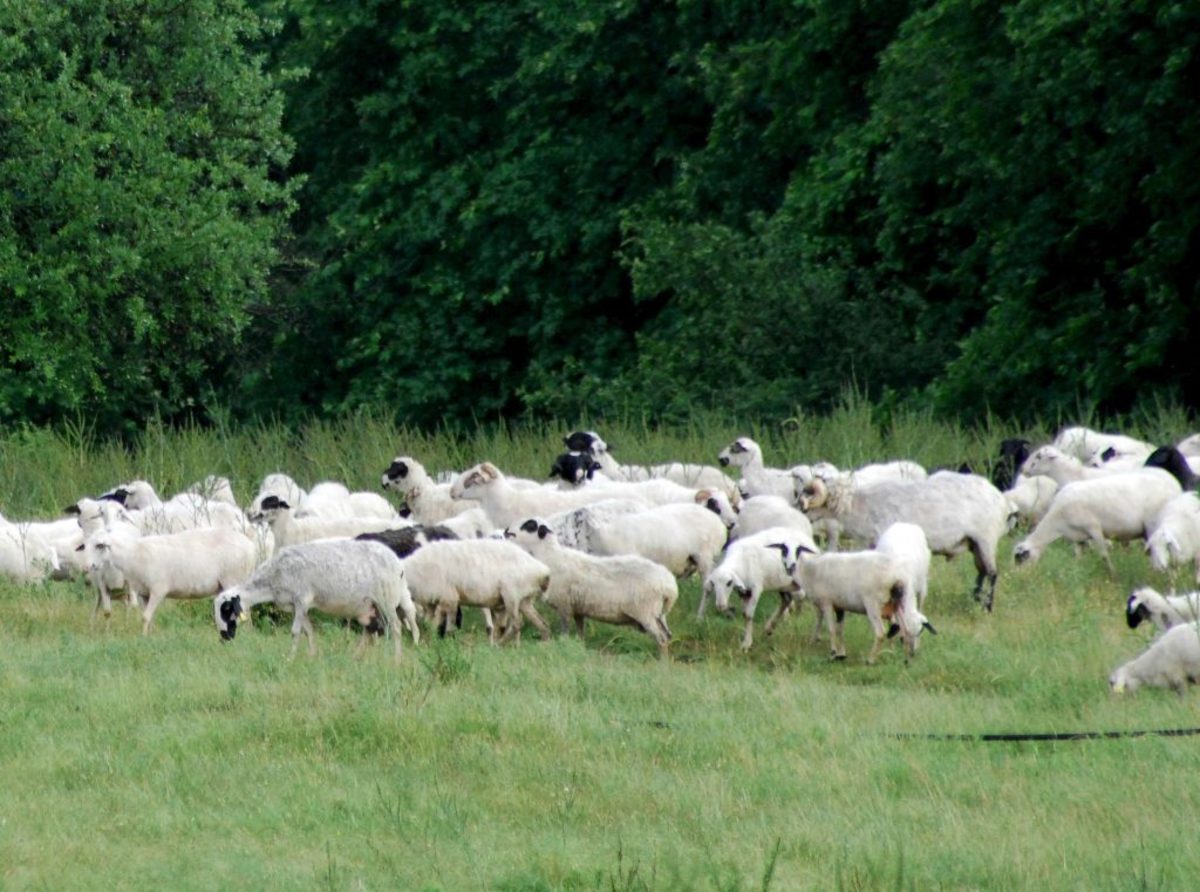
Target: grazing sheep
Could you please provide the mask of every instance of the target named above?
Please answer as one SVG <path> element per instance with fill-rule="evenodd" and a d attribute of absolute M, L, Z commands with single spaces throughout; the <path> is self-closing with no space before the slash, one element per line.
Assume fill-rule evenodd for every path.
<path fill-rule="evenodd" d="M 802 532 L 811 540 L 813 536 L 813 526 L 808 517 L 783 498 L 770 495 L 758 495 L 743 500 L 735 522 L 729 533 L 730 542 L 745 538 L 767 529 L 783 527 L 795 529 Z"/>
<path fill-rule="evenodd" d="M 1200 593 L 1195 592 L 1174 596 L 1164 596 L 1152 588 L 1142 587 L 1133 591 L 1127 600 L 1126 611 L 1127 624 L 1131 628 L 1136 628 L 1143 620 L 1150 620 L 1161 632 L 1183 623 L 1195 623 L 1200 621 Z"/>
<path fill-rule="evenodd" d="M 586 488 L 569 491 L 562 491 L 539 487 L 535 489 L 521 489 L 513 486 L 505 476 L 491 462 L 484 462 L 465 471 L 451 484 L 450 495 L 457 499 L 467 498 L 476 500 L 487 514 L 494 529 L 502 529 L 530 516 L 548 516 L 612 497 L 607 490 Z"/>
<path fill-rule="evenodd" d="M 1146 541 L 1146 550 L 1150 558 L 1151 566 L 1156 570 L 1170 574 L 1173 586 L 1176 566 L 1193 562 L 1196 581 L 1200 583 L 1200 500 L 1194 492 L 1185 492 L 1169 500 L 1158 513 L 1148 528 L 1149 534 Z"/>
<path fill-rule="evenodd" d="M 1090 542 L 1102 556 L 1111 574 L 1115 574 L 1108 551 L 1107 539 L 1126 541 L 1141 538 L 1167 502 L 1180 494 L 1179 484 L 1170 474 L 1159 469 L 1146 469 L 1135 472 L 1112 474 L 1102 478 L 1069 483 L 1060 489 L 1046 514 L 1033 530 L 1013 551 L 1017 563 L 1036 561 L 1047 546 L 1061 537 L 1076 543 Z"/>
<path fill-rule="evenodd" d="M 721 451 L 718 456 L 718 462 L 723 467 L 733 466 L 741 469 L 742 477 L 738 487 L 743 497 L 758 495 L 774 495 L 787 499 L 792 499 L 794 490 L 791 471 L 764 467 L 761 447 L 753 440 L 747 437 L 739 437 Z"/>
<path fill-rule="evenodd" d="M 1053 478 L 1043 475 L 1027 476 L 1022 473 L 1017 478 L 1012 487 L 1002 493 L 1010 504 L 1011 514 L 1015 521 L 1036 525 L 1049 509 L 1059 488 L 1058 484 Z"/>
<path fill-rule="evenodd" d="M 605 520 L 594 517 L 589 518 L 586 536 L 589 552 L 596 555 L 639 555 L 664 566 L 677 578 L 684 578 L 696 572 L 703 580 L 712 569 L 715 555 L 720 552 L 726 540 L 726 531 L 723 523 L 707 509 L 693 503 L 665 505 Z"/>
<path fill-rule="evenodd" d="M 326 538 L 353 537 L 365 532 L 377 532 L 402 526 L 407 523 L 398 518 L 388 519 L 376 517 L 349 517 L 335 518 L 320 516 L 297 516 L 289 503 L 270 494 L 261 501 L 258 514 L 249 517 L 254 522 L 265 521 L 273 532 L 276 546 L 280 548 Z"/>
<path fill-rule="evenodd" d="M 914 595 L 909 587 L 912 569 L 906 560 L 878 551 L 848 552 L 817 555 L 802 547 L 797 553 L 785 546 L 782 550 L 786 568 L 806 598 L 818 606 L 824 615 L 830 635 L 832 659 L 841 660 L 846 658 L 843 631 L 845 611 L 866 615 L 874 634 L 874 644 L 867 658 L 867 664 L 874 664 L 887 632 L 884 620 L 897 624 L 905 645 L 906 659 L 915 652 L 917 639 L 923 629 L 935 631 L 913 603 Z"/>
<path fill-rule="evenodd" d="M 459 605 L 483 608 L 490 642 L 496 644 L 496 634 L 490 611 L 504 609 L 507 623 L 501 643 L 519 634 L 523 618 L 528 619 L 543 637 L 549 637 L 549 630 L 534 608 L 533 600 L 545 591 L 550 582 L 550 570 L 519 547 L 502 539 L 456 540 L 431 541 L 403 560 L 413 600 L 431 611 L 440 635 L 444 635 L 450 619 L 456 615 Z"/>
<path fill-rule="evenodd" d="M 764 592 L 775 591 L 780 595 L 780 605 L 766 624 L 765 635 L 770 636 L 776 624 L 790 609 L 799 589 L 786 568 L 781 555 L 785 551 L 793 556 L 801 547 L 816 554 L 817 549 L 810 533 L 794 528 L 782 527 L 764 530 L 730 543 L 720 563 L 705 577 L 697 615 L 702 617 L 707 598 L 711 596 L 717 609 L 723 611 L 728 610 L 731 593 L 743 599 L 744 630 L 741 645 L 743 651 L 749 650 L 753 641 L 753 623 L 757 605 Z"/>
<path fill-rule="evenodd" d="M 667 657 L 671 634 L 666 618 L 678 597 L 677 583 L 671 573 L 660 565 L 637 556 L 593 556 L 562 546 L 549 526 L 537 518 L 531 518 L 506 531 L 504 536 L 550 568 L 550 583 L 542 597 L 559 615 L 563 632 L 567 631 L 569 622 L 573 618 L 579 638 L 583 637 L 586 619 L 618 625 L 636 625 L 653 638 L 658 646 L 660 656 Z"/>
<path fill-rule="evenodd" d="M 921 526 L 932 552 L 950 557 L 970 550 L 978 573 L 972 595 L 990 612 L 993 608 L 998 571 L 996 561 L 997 545 L 1007 528 L 1010 509 L 1007 501 L 985 478 L 951 472 L 936 472 L 923 481 L 892 480 L 860 488 L 850 479 L 823 480 L 817 477 L 800 492 L 800 507 L 811 517 L 833 517 L 846 533 L 868 545 L 874 544 L 886 528 L 899 520 Z M 983 593 L 985 580 L 988 584 L 987 594 Z"/>
<path fill-rule="evenodd" d="M 409 456 L 397 456 L 381 476 L 382 487 L 396 493 L 411 510 L 413 519 L 420 524 L 437 524 L 468 511 L 479 508 L 479 504 L 469 500 L 451 498 L 450 484 L 435 483 L 421 463 Z"/>
<path fill-rule="evenodd" d="M 284 547 L 242 583 L 218 595 L 214 602 L 214 616 L 221 640 L 234 640 L 239 619 L 244 619 L 253 605 L 269 602 L 293 613 L 291 656 L 295 654 L 301 632 L 307 635 L 310 654 L 316 655 L 316 645 L 308 611 L 312 608 L 337 617 L 354 619 L 365 627 L 359 650 L 364 646 L 368 636 L 366 628 L 376 621 L 391 631 L 394 618 L 400 616 L 409 629 L 414 644 L 418 644 L 420 635 L 412 599 L 406 583 L 404 565 L 381 543 L 350 540 L 329 540 Z M 397 629 L 394 633 L 395 658 L 401 658 L 402 634 Z"/>
<path fill-rule="evenodd" d="M 98 534 L 92 544 L 95 557 L 89 569 L 92 574 L 104 573 L 110 566 L 123 576 L 127 586 L 145 598 L 147 603 L 143 613 L 143 635 L 148 634 L 156 611 L 164 599 L 193 599 L 211 596 L 246 579 L 254 569 L 257 551 L 254 542 L 243 534 L 227 529 L 200 529 L 164 535 L 141 536 L 122 534 L 109 530 Z"/>
<path fill-rule="evenodd" d="M 1052 443 L 1054 447 L 1084 463 L 1088 462 L 1092 457 L 1112 450 L 1112 456 L 1133 455 L 1144 459 L 1154 451 L 1154 445 L 1122 435 L 1100 433 L 1085 427 L 1070 427 L 1061 431 Z"/>
<path fill-rule="evenodd" d="M 1134 692 L 1143 686 L 1169 687 L 1183 696 L 1188 682 L 1195 683 L 1200 676 L 1200 627 L 1195 623 L 1186 623 L 1170 628 L 1155 640 L 1142 654 L 1119 667 L 1111 675 L 1109 681 L 1113 693 Z"/>
<path fill-rule="evenodd" d="M 589 475 L 596 469 L 608 480 L 631 482 L 653 479 L 665 479 L 694 490 L 703 488 L 720 490 L 736 503 L 739 496 L 737 484 L 718 468 L 708 465 L 677 462 L 648 466 L 618 464 L 611 454 L 611 447 L 594 432 L 576 431 L 564 438 L 563 442 L 571 452 L 589 456 L 596 466 L 593 470 L 580 459 L 568 460 L 571 466 L 562 470 L 569 476 L 576 476 L 578 467 L 582 466 Z M 552 471 L 552 476 L 563 476 Z"/>

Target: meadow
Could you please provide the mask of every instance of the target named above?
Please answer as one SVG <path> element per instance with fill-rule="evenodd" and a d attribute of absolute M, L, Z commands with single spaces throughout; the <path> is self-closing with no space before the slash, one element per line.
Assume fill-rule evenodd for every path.
<path fill-rule="evenodd" d="M 985 615 L 970 598 L 971 560 L 935 561 L 926 611 L 938 630 L 907 665 L 897 644 L 867 667 L 868 627 L 860 616 L 847 618 L 848 662 L 830 663 L 826 641 L 811 642 L 811 607 L 741 654 L 739 621 L 694 616 L 700 585 L 688 580 L 672 618 L 672 660 L 660 662 L 648 637 L 591 623 L 586 639 L 540 640 L 531 629 L 515 647 L 489 648 L 473 615 L 458 639 L 407 642 L 399 667 L 382 646 L 354 658 L 355 633 L 328 622 L 318 626 L 318 657 L 288 660 L 289 630 L 260 620 L 230 645 L 219 642 L 208 603 L 166 603 L 149 639 L 120 604 L 109 621 L 89 617 L 93 597 L 80 581 L 29 587 L 0 582 L 0 889 L 439 889 L 443 890 L 1080 889 L 1181 888 L 1200 876 L 1200 846 L 1194 845 L 1199 737 L 1146 736 L 1091 740 L 998 742 L 925 736 L 1200 727 L 1195 696 L 1152 690 L 1121 698 L 1109 694 L 1108 673 L 1147 644 L 1150 631 L 1125 627 L 1123 601 L 1135 584 L 1157 583 L 1139 547 L 1114 548 L 1115 579 L 1095 555 L 1058 544 L 1034 567 L 1012 565 L 1017 533 L 1004 539 L 995 614 Z M 306 484 L 330 478 L 373 491 L 392 456 L 408 453 L 435 470 L 490 460 L 511 473 L 544 476 L 568 424 L 484 425 L 471 434 L 423 433 L 365 414 L 292 431 L 273 425 L 148 430 L 135 444 L 103 441 L 84 426 L 9 431 L 0 437 L 0 510 L 10 519 L 51 516 L 65 504 L 136 476 L 150 480 L 166 495 L 211 472 L 230 475 L 239 498 L 248 499 L 264 473 L 282 468 Z M 852 400 L 831 416 L 768 426 L 708 419 L 666 431 L 636 422 L 574 424 L 600 429 L 621 461 L 712 460 L 739 433 L 758 438 L 771 465 L 826 458 L 841 465 L 893 457 L 984 468 L 1007 429 L 959 429 L 918 415 L 884 416 Z M 1152 440 L 1174 441 L 1191 429 L 1180 411 L 1160 410 L 1127 429 Z"/>

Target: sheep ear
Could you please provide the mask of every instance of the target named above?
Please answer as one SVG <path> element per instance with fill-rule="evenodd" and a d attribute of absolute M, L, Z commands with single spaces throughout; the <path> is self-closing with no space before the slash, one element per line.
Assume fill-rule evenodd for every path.
<path fill-rule="evenodd" d="M 889 627 L 886 638 L 890 639 L 894 638 L 900 631 L 899 625 L 893 622 Z"/>
<path fill-rule="evenodd" d="M 537 531 L 540 539 L 545 539 L 552 531 L 544 524 L 539 526 Z"/>
<path fill-rule="evenodd" d="M 922 624 L 923 628 L 933 635 L 938 635 L 937 631 L 929 621 L 925 620 Z"/>
<path fill-rule="evenodd" d="M 281 499 L 277 501 L 277 507 L 281 509 L 289 509 L 292 507 L 285 501 Z"/>
<path fill-rule="evenodd" d="M 816 554 L 816 551 L 803 545 L 797 545 L 797 555 L 803 552 L 803 553 Z"/>
<path fill-rule="evenodd" d="M 77 504 L 72 504 L 63 509 L 63 514 L 73 515 L 77 516 L 81 514 L 81 510 Z"/>
<path fill-rule="evenodd" d="M 769 543 L 766 547 L 778 549 L 785 559 L 790 556 L 790 550 L 788 545 L 784 543 Z"/>

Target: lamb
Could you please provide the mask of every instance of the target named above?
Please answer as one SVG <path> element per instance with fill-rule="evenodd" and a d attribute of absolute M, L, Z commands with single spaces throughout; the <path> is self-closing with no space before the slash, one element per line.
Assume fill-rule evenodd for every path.
<path fill-rule="evenodd" d="M 533 606 L 533 599 L 544 592 L 550 583 L 550 570 L 514 544 L 500 539 L 481 539 L 466 541 L 433 541 L 421 547 L 403 561 L 413 600 L 432 611 L 440 635 L 444 635 L 449 619 L 455 615 L 460 604 L 489 610 L 504 609 L 507 623 L 501 643 L 519 634 L 523 618 L 528 619 L 543 637 L 549 637 L 549 630 Z M 490 643 L 496 644 L 496 631 L 490 620 L 490 612 L 485 612 Z"/>
<path fill-rule="evenodd" d="M 559 491 L 543 488 L 531 490 L 515 488 L 491 462 L 484 462 L 465 471 L 451 484 L 450 495 L 456 499 L 468 498 L 477 500 L 495 529 L 502 529 L 530 516 L 544 516 L 572 509 L 611 497 L 606 491 L 587 488 L 571 491 Z"/>
<path fill-rule="evenodd" d="M 843 631 L 845 611 L 865 614 L 874 632 L 874 644 L 867 658 L 867 664 L 874 664 L 886 634 L 885 619 L 898 625 L 905 647 L 906 659 L 915 653 L 918 638 L 924 628 L 937 633 L 916 607 L 911 586 L 912 567 L 909 560 L 879 551 L 845 552 L 815 555 L 802 546 L 798 552 L 785 546 L 781 550 L 789 574 L 808 600 L 814 602 L 824 614 L 830 635 L 832 660 L 846 659 Z"/>
<path fill-rule="evenodd" d="M 736 593 L 743 601 L 744 630 L 740 648 L 745 652 L 752 646 L 754 614 L 762 594 L 768 591 L 778 592 L 781 604 L 767 623 L 764 634 L 770 636 L 776 624 L 790 610 L 794 597 L 801 592 L 785 566 L 780 554 L 785 550 L 794 555 L 801 547 L 816 554 L 817 549 L 810 533 L 794 528 L 781 527 L 763 530 L 730 543 L 721 561 L 704 580 L 698 614 L 702 616 L 707 598 L 711 596 L 718 610 L 727 611 L 731 594 Z"/>
<path fill-rule="evenodd" d="M 1070 427 L 1061 431 L 1052 443 L 1054 447 L 1082 462 L 1086 462 L 1094 456 L 1112 450 L 1113 455 L 1134 455 L 1144 459 L 1154 451 L 1153 445 L 1127 436 L 1101 433 L 1085 427 Z"/>
<path fill-rule="evenodd" d="M 284 547 L 243 582 L 219 594 L 214 601 L 214 617 L 222 641 L 234 640 L 239 620 L 244 620 L 253 605 L 270 602 L 293 613 L 291 656 L 295 655 L 301 631 L 307 635 L 310 655 L 316 655 L 316 645 L 308 611 L 313 608 L 335 616 L 354 619 L 365 627 L 379 621 L 390 632 L 395 617 L 401 617 L 416 645 L 420 637 L 413 601 L 407 585 L 404 565 L 381 543 L 350 540 L 329 540 Z M 399 661 L 402 651 L 401 630 L 394 630 L 394 656 Z M 364 631 L 359 650 L 365 645 L 368 634 Z"/>
<path fill-rule="evenodd" d="M 893 522 L 906 521 L 921 526 L 932 552 L 951 557 L 971 550 L 977 572 L 973 595 L 989 613 L 993 608 L 998 572 L 996 554 L 999 541 L 1006 531 L 1010 510 L 1007 500 L 985 479 L 976 475 L 942 471 L 934 473 L 925 481 L 888 481 L 861 488 L 856 486 L 852 478 L 827 481 L 816 478 L 801 492 L 800 508 L 813 517 L 831 516 L 850 535 L 871 546 Z M 987 594 L 983 593 L 985 580 L 988 584 Z"/>
<path fill-rule="evenodd" d="M 1017 563 L 1035 562 L 1048 545 L 1060 538 L 1079 543 L 1090 541 L 1103 558 L 1111 574 L 1116 575 L 1108 552 L 1106 539 L 1127 540 L 1141 538 L 1165 504 L 1181 492 L 1178 482 L 1168 473 L 1159 469 L 1146 469 L 1136 472 L 1113 474 L 1103 478 L 1069 483 L 1061 488 L 1046 514 L 1029 535 L 1013 550 Z"/>
<path fill-rule="evenodd" d="M 638 555 L 665 566 L 676 578 L 684 578 L 695 571 L 703 580 L 711 571 L 715 556 L 726 542 L 726 530 L 720 519 L 701 506 L 692 503 L 661 506 L 605 521 L 592 521 L 587 532 L 589 552 L 598 555 Z"/>
<path fill-rule="evenodd" d="M 794 486 L 790 471 L 764 467 L 762 449 L 755 441 L 747 437 L 739 437 L 721 451 L 718 456 L 718 462 L 722 467 L 733 466 L 741 469 L 742 478 L 739 484 L 739 490 L 744 497 L 759 495 L 774 495 L 787 499 L 793 498 Z"/>
<path fill-rule="evenodd" d="M 785 527 L 802 531 L 810 541 L 813 537 L 813 526 L 808 517 L 781 497 L 770 495 L 758 495 L 743 500 L 735 522 L 729 532 L 730 541 L 746 538 L 766 529 Z"/>
<path fill-rule="evenodd" d="M 593 556 L 562 546 L 552 529 L 538 518 L 530 518 L 504 532 L 506 537 L 551 569 L 550 583 L 542 597 L 559 615 L 564 634 L 573 618 L 579 638 L 583 637 L 586 619 L 618 625 L 636 625 L 657 642 L 660 657 L 666 657 L 672 635 L 666 619 L 678 596 L 677 584 L 673 575 L 661 565 L 637 556 Z"/>
<path fill-rule="evenodd" d="M 381 476 L 382 488 L 395 492 L 410 509 L 414 520 L 421 524 L 437 524 L 457 515 L 479 507 L 478 503 L 461 499 L 453 499 L 450 494 L 450 484 L 436 484 L 420 462 L 408 456 L 397 456 Z"/>
<path fill-rule="evenodd" d="M 611 454 L 611 447 L 593 431 L 576 431 L 564 438 L 563 442 L 571 452 L 588 456 L 607 480 L 631 482 L 660 478 L 668 480 L 693 490 L 703 488 L 720 490 L 736 503 L 739 496 L 737 484 L 719 469 L 710 465 L 677 462 L 648 466 L 618 464 Z M 582 460 L 576 459 L 573 463 L 582 464 Z M 575 472 L 567 471 L 573 477 Z"/>
<path fill-rule="evenodd" d="M 1130 628 L 1136 628 L 1145 620 L 1150 620 L 1161 632 L 1183 623 L 1195 623 L 1200 621 L 1200 592 L 1193 592 L 1176 596 L 1164 596 L 1152 588 L 1144 587 L 1134 590 L 1128 598 L 1126 606 L 1126 615 L 1127 623 Z"/>
<path fill-rule="evenodd" d="M 1109 681 L 1111 689 L 1114 693 L 1134 692 L 1142 686 L 1170 687 L 1182 696 L 1186 690 L 1187 682 L 1195 683 L 1200 676 L 1200 625 L 1189 622 L 1170 628 L 1155 640 L 1142 654 L 1119 667 L 1111 675 Z"/>
<path fill-rule="evenodd" d="M 89 569 L 93 574 L 103 572 L 109 564 L 123 575 L 129 587 L 146 598 L 147 603 L 143 613 L 143 636 L 148 634 L 156 611 L 165 598 L 192 599 L 212 596 L 231 585 L 235 585 L 250 576 L 255 567 L 256 549 L 254 542 L 245 535 L 226 529 L 201 529 L 171 534 L 139 537 L 108 531 L 98 534 L 93 543 L 95 558 Z"/>
<path fill-rule="evenodd" d="M 1148 528 L 1149 534 L 1146 541 L 1146 550 L 1150 558 L 1151 566 L 1156 570 L 1169 573 L 1174 580 L 1174 566 L 1193 562 L 1196 581 L 1200 583 L 1200 500 L 1194 492 L 1186 492 L 1173 498 L 1164 505 Z"/>
<path fill-rule="evenodd" d="M 261 500 L 259 513 L 250 517 L 253 522 L 266 521 L 273 532 L 276 546 L 280 548 L 326 538 L 351 537 L 367 532 L 378 532 L 407 525 L 403 520 L 372 517 L 331 518 L 316 516 L 297 517 L 288 502 L 271 495 Z"/>

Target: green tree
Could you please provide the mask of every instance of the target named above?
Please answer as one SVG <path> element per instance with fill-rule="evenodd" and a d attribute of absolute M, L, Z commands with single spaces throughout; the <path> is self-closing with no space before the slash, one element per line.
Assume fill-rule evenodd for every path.
<path fill-rule="evenodd" d="M 262 300 L 291 202 L 292 187 L 280 180 L 291 146 L 281 129 L 282 97 L 250 46 L 263 35 L 263 23 L 238 0 L 0 0 L 0 289 L 5 311 L 0 321 L 0 418 L 43 420 L 84 408 L 106 424 L 155 411 L 169 417 L 195 406 L 226 362 L 253 302 Z"/>

